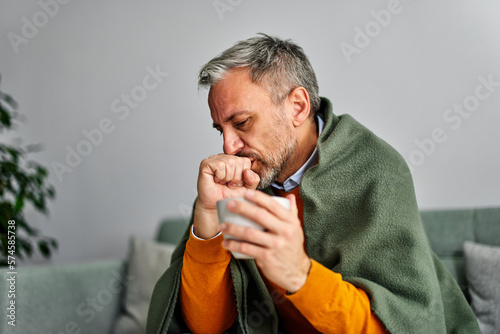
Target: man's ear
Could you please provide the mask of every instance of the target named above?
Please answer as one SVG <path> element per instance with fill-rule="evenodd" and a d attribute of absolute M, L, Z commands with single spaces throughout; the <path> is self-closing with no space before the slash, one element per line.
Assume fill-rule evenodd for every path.
<path fill-rule="evenodd" d="M 293 108 L 292 113 L 292 121 L 294 126 L 297 127 L 301 125 L 308 117 L 310 113 L 310 104 L 309 95 L 307 91 L 304 87 L 298 87 L 293 90 L 288 96 Z"/>

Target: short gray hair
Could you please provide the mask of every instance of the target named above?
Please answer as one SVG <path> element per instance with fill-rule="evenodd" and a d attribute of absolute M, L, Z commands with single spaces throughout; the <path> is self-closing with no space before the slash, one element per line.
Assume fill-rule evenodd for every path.
<path fill-rule="evenodd" d="M 318 92 L 318 85 L 315 73 L 309 61 L 302 48 L 288 39 L 284 40 L 261 33 L 259 36 L 240 41 L 230 48 L 226 50 L 203 66 L 199 73 L 198 80 L 198 86 L 208 88 L 220 81 L 229 70 L 235 68 L 248 68 L 252 81 L 262 85 L 268 90 L 274 103 L 280 105 L 292 90 L 300 86 L 305 88 L 309 95 L 311 108 L 310 109 L 311 115 L 315 115 L 320 107 L 320 98 Z"/>

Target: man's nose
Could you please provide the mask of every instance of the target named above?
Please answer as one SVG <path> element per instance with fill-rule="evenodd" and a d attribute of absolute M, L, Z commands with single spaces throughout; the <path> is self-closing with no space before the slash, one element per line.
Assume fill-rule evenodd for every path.
<path fill-rule="evenodd" d="M 223 133 L 224 139 L 223 149 L 224 153 L 230 155 L 234 155 L 238 153 L 244 146 L 244 143 L 238 135 L 234 133 Z"/>

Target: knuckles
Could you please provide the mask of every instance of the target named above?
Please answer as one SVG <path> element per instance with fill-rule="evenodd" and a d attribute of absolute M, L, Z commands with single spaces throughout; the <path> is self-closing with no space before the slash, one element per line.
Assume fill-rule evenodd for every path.
<path fill-rule="evenodd" d="M 294 232 L 294 228 L 293 230 L 292 226 L 284 226 L 281 232 L 282 236 L 286 239 L 289 240 L 293 238 Z"/>
<path fill-rule="evenodd" d="M 207 164 L 208 166 L 209 160 L 210 158 L 206 158 L 208 159 L 203 159 L 200 164 L 200 172 Z"/>
<path fill-rule="evenodd" d="M 255 236 L 255 229 L 251 228 L 246 228 L 246 229 L 242 231 L 242 236 L 247 240 L 252 240 Z"/>
<path fill-rule="evenodd" d="M 260 256 L 260 259 L 264 264 L 272 262 L 271 261 L 273 256 L 272 252 L 266 249 L 266 250 L 263 251 Z"/>
<path fill-rule="evenodd" d="M 245 165 L 251 166 L 251 160 L 249 158 L 245 157 L 239 157 L 244 164 Z"/>
<path fill-rule="evenodd" d="M 230 168 L 232 169 L 236 167 L 236 161 L 233 159 L 227 159 L 229 160 L 225 161 L 225 165 Z"/>
<path fill-rule="evenodd" d="M 225 161 L 223 161 L 217 160 L 219 161 L 215 161 L 215 164 L 214 162 L 216 168 L 219 169 L 225 169 L 226 165 L 227 164 L 223 162 Z"/>
<path fill-rule="evenodd" d="M 281 238 L 275 238 L 273 241 L 273 242 L 272 246 L 276 249 L 280 249 L 284 247 L 285 243 L 283 239 Z"/>
<path fill-rule="evenodd" d="M 246 168 L 251 168 L 251 160 L 246 157 L 241 157 L 220 153 L 222 154 L 212 155 L 207 158 L 203 159 L 200 164 L 200 170 L 204 169 L 208 165 L 218 169 L 226 168 L 231 169 L 235 169 L 239 165 L 243 166 L 242 171 Z"/>

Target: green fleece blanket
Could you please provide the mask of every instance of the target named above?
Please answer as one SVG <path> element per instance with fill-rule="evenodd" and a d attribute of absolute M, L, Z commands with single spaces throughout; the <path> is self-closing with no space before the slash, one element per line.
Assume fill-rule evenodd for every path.
<path fill-rule="evenodd" d="M 371 307 L 391 333 L 479 333 L 479 328 L 473 314 L 457 284 L 431 250 L 423 229 L 416 201 L 411 175 L 403 158 L 390 146 L 348 115 L 334 116 L 329 100 L 322 99 L 320 115 L 326 124 L 318 140 L 319 162 L 304 174 L 300 187 L 301 196 L 304 202 L 304 229 L 307 254 L 321 264 L 342 275 L 343 279 L 366 291 L 371 300 Z M 230 267 L 235 289 L 238 312 L 238 320 L 242 333 L 277 333 L 278 320 L 271 298 L 253 261 L 232 259 Z M 178 299 L 183 255 L 189 233 L 188 229 L 172 257 L 172 265 L 160 279 L 155 287 L 148 316 L 147 333 L 179 333 L 186 330 L 180 312 Z"/>

